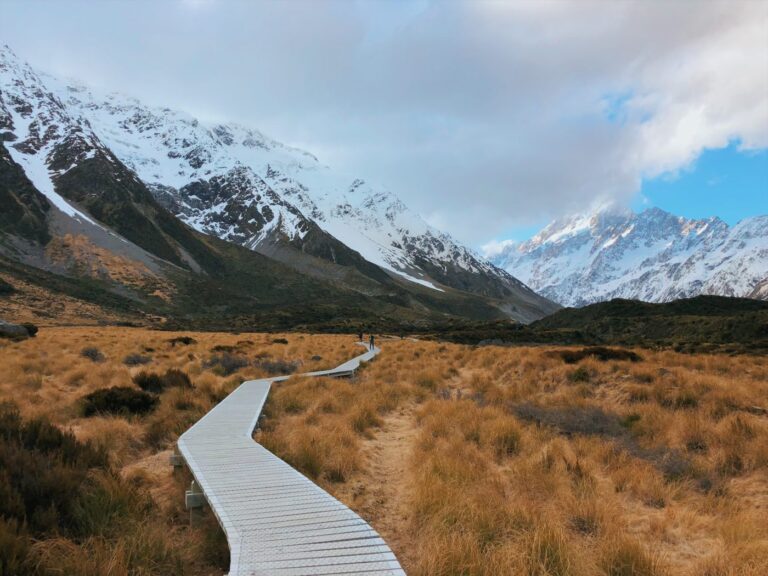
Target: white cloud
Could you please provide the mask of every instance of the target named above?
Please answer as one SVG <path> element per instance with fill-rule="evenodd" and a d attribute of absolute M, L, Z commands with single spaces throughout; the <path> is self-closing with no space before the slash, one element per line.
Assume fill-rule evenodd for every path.
<path fill-rule="evenodd" d="M 704 150 L 739 141 L 745 150 L 768 147 L 768 2 L 754 1 L 490 2 L 269 2 L 185 0 L 181 2 L 18 2 L 4 0 L 0 37 L 36 66 L 198 114 L 248 123 L 285 142 L 300 143 L 325 161 L 384 184 L 417 209 L 460 238 L 479 245 L 512 226 L 526 225 L 609 200 L 626 201 L 637 193 L 642 178 L 684 170 Z"/>

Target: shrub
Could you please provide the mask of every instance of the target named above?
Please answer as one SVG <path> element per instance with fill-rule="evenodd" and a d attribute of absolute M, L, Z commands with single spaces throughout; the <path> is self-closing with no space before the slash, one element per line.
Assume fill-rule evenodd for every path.
<path fill-rule="evenodd" d="M 237 349 L 236 346 L 228 345 L 216 345 L 211 348 L 212 353 L 213 352 L 235 353 Z"/>
<path fill-rule="evenodd" d="M 228 376 L 249 365 L 249 361 L 245 358 L 241 356 L 227 353 L 215 354 L 207 361 L 203 363 L 205 368 L 210 368 L 224 376 Z"/>
<path fill-rule="evenodd" d="M 178 344 L 183 345 L 189 345 L 198 343 L 194 338 L 187 336 L 181 336 L 173 338 L 167 340 L 171 345 L 175 347 L 177 343 Z"/>
<path fill-rule="evenodd" d="M 151 357 L 146 356 L 138 354 L 130 354 L 124 358 L 123 363 L 128 366 L 132 366 L 145 365 L 152 361 Z"/>
<path fill-rule="evenodd" d="M 301 366 L 301 362 L 294 361 L 262 359 L 254 362 L 254 365 L 262 369 L 271 375 L 286 374 L 292 374 Z"/>
<path fill-rule="evenodd" d="M 17 408 L 8 404 L 0 405 L 0 517 L 6 520 L 0 524 L 0 539 L 7 542 L 0 549 L 0 565 L 12 562 L 19 550 L 18 541 L 25 531 L 12 521 L 22 522 L 33 536 L 56 531 L 63 531 L 75 534 L 83 532 L 77 513 L 77 507 L 90 469 L 107 469 L 108 461 L 106 453 L 88 443 L 80 443 L 72 433 L 63 431 L 40 418 L 23 422 Z M 10 553 L 4 547 L 10 544 L 16 552 Z"/>
<path fill-rule="evenodd" d="M 588 357 L 592 357 L 600 361 L 605 362 L 611 360 L 637 362 L 641 361 L 642 357 L 636 353 L 630 350 L 609 348 L 597 346 L 583 348 L 579 350 L 561 350 L 552 352 L 552 356 L 559 356 L 566 364 L 574 364 Z"/>
<path fill-rule="evenodd" d="M 105 357 L 98 348 L 94 347 L 85 347 L 81 352 L 81 356 L 90 360 L 95 363 L 100 363 L 105 361 Z"/>
<path fill-rule="evenodd" d="M 139 521 L 151 508 L 151 500 L 147 497 L 140 494 L 136 488 L 127 484 L 117 475 L 110 471 L 98 470 L 91 470 L 82 484 L 78 497 L 73 504 L 73 515 L 79 533 L 84 535 L 115 536 L 120 534 L 123 522 L 128 520 Z"/>
<path fill-rule="evenodd" d="M 32 573 L 26 561 L 30 548 L 30 537 L 23 525 L 17 520 L 12 518 L 7 520 L 0 516 L 0 575 L 17 576 L 27 575 Z"/>
<path fill-rule="evenodd" d="M 194 387 L 188 374 L 179 369 L 171 368 L 166 371 L 162 378 L 162 380 L 166 387 L 186 388 L 190 389 Z"/>
<path fill-rule="evenodd" d="M 9 295 L 15 293 L 16 289 L 10 284 L 6 282 L 0 277 L 0 296 L 5 295 Z M 2 574 L 1 570 L 0 574 Z"/>
<path fill-rule="evenodd" d="M 136 385 L 144 391 L 156 394 L 163 392 L 165 388 L 165 383 L 161 377 L 158 374 L 150 372 L 142 371 L 134 376 L 132 380 Z"/>
<path fill-rule="evenodd" d="M 38 332 L 38 327 L 35 325 L 31 323 L 22 323 L 21 325 L 25 328 L 30 338 L 31 337 L 35 337 Z"/>
<path fill-rule="evenodd" d="M 184 371 L 172 368 L 166 371 L 162 376 L 154 373 L 143 371 L 133 377 L 133 382 L 144 391 L 156 394 L 162 393 L 165 389 L 173 387 L 190 389 L 194 387 L 188 375 Z"/>
<path fill-rule="evenodd" d="M 596 435 L 616 437 L 621 436 L 625 433 L 621 418 L 617 415 L 593 406 L 581 407 L 576 406 L 558 407 L 547 407 L 539 406 L 528 403 L 524 403 L 511 408 L 514 415 L 520 419 L 557 428 L 560 432 L 568 436 L 575 434 Z"/>
<path fill-rule="evenodd" d="M 284 338 L 277 338 L 272 341 L 275 344 L 279 344 L 286 345 L 288 344 L 288 340 Z"/>
<path fill-rule="evenodd" d="M 568 375 L 569 380 L 573 382 L 588 382 L 591 378 L 589 370 L 585 366 L 580 366 Z"/>
<path fill-rule="evenodd" d="M 97 414 L 142 415 L 149 413 L 157 406 L 158 399 L 150 394 L 130 387 L 112 387 L 94 391 L 83 398 L 83 414 L 87 417 Z"/>

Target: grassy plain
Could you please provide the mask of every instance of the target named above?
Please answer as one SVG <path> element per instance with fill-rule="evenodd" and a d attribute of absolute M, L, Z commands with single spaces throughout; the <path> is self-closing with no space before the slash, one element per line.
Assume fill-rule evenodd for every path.
<path fill-rule="evenodd" d="M 273 388 L 257 439 L 367 518 L 392 546 L 409 575 L 667 575 L 749 576 L 768 573 L 768 362 L 763 356 L 688 355 L 665 351 L 636 350 L 637 360 L 562 355 L 557 347 L 477 347 L 407 340 L 382 340 L 383 354 L 351 380 L 293 378 Z M 59 522 L 28 522 L 27 535 L 7 520 L 0 525 L 0 551 L 17 546 L 28 574 L 222 574 L 226 568 L 226 546 L 209 516 L 191 528 L 182 503 L 187 474 L 173 471 L 166 463 L 175 438 L 241 381 L 285 370 L 305 371 L 335 366 L 358 352 L 353 337 L 346 335 L 174 333 L 131 328 L 44 328 L 36 338 L 16 343 L 0 341 L 0 401 L 13 401 L 23 419 L 43 419 L 71 432 L 107 458 L 81 478 L 79 508 L 60 511 Z M 193 386 L 170 385 L 156 395 L 157 406 L 146 415 L 117 413 L 84 417 L 83 397 L 102 388 L 137 387 L 140 372 L 164 375 L 170 368 L 186 372 Z M 110 510 L 111 529 L 104 528 L 104 510 Z"/>

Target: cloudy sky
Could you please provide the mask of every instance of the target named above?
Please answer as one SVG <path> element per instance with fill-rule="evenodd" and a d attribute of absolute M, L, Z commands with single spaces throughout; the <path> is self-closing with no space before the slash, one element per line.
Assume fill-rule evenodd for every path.
<path fill-rule="evenodd" d="M 768 210 L 768 2 L 760 1 L 506 1 L 327 1 L 171 0 L 151 1 L 0 0 L 0 40 L 37 68 L 108 90 L 118 90 L 154 104 L 180 108 L 206 120 L 235 121 L 258 128 L 276 139 L 305 148 L 330 165 L 387 186 L 433 223 L 475 246 L 506 238 L 521 239 L 550 219 L 611 201 L 638 208 L 655 205 L 689 216 L 719 215 L 730 222 Z"/>

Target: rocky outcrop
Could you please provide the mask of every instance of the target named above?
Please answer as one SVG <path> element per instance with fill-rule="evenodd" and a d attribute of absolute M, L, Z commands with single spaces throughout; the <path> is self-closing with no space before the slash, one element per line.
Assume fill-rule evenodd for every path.
<path fill-rule="evenodd" d="M 37 327 L 31 324 L 15 324 L 0 320 L 0 338 L 4 338 L 14 340 L 23 340 L 36 335 L 38 330 Z"/>

